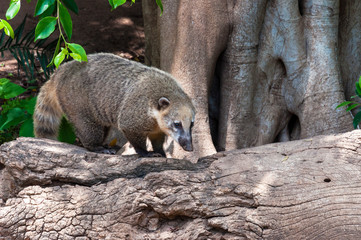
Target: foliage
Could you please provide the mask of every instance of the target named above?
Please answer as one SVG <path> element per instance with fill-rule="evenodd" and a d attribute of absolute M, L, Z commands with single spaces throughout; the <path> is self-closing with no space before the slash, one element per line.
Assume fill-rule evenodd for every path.
<path fill-rule="evenodd" d="M 0 30 L 3 29 L 4 29 L 5 34 L 11 37 L 12 38 L 14 38 L 14 32 L 10 24 L 6 21 L 2 19 L 0 19 Z"/>
<path fill-rule="evenodd" d="M 33 126 L 33 115 L 37 98 L 30 95 L 27 97 L 22 95 L 28 91 L 20 86 L 11 82 L 8 78 L 0 78 L 0 99 L 5 103 L 1 105 L 0 122 L 0 144 L 5 143 L 3 142 L 14 140 L 17 136 L 30 137 L 34 137 Z M 68 143 L 74 143 L 76 137 L 72 127 L 67 120 L 63 117 L 59 131 L 59 140 Z"/>
<path fill-rule="evenodd" d="M 36 98 L 31 96 L 24 98 L 19 98 L 23 93 L 27 91 L 27 90 L 16 84 L 12 83 L 9 79 L 1 78 L 0 81 L 0 99 L 2 99 L 4 103 L 1 107 L 2 110 L 0 116 L 0 144 L 6 141 L 9 141 L 15 139 L 17 135 L 20 136 L 33 137 L 33 122 L 32 117 L 36 101 Z"/>
<path fill-rule="evenodd" d="M 65 58 L 71 57 L 75 60 L 80 62 L 83 61 L 87 61 L 86 53 L 82 46 L 78 44 L 69 42 L 72 36 L 72 21 L 68 9 L 78 14 L 78 8 L 74 0 L 68 0 L 64 1 L 56 0 L 38 0 L 35 11 L 35 16 L 39 16 L 40 20 L 37 25 L 35 31 L 35 41 L 48 38 L 55 30 L 57 25 L 59 30 L 59 37 L 52 60 L 49 65 L 54 64 L 57 68 Z M 64 44 L 64 47 L 60 47 L 62 40 Z"/>
<path fill-rule="evenodd" d="M 59 132 L 58 139 L 59 141 L 68 143 L 72 144 L 75 142 L 76 138 L 76 136 L 73 127 L 67 120 L 65 117 L 63 117 L 59 128 Z"/>
<path fill-rule="evenodd" d="M 2 57 L 5 51 L 9 51 L 17 61 L 19 66 L 23 69 L 26 75 L 27 79 L 35 79 L 36 74 L 44 73 L 45 80 L 49 78 L 55 67 L 47 67 L 51 60 L 53 52 L 57 43 L 57 40 L 51 42 L 45 45 L 46 40 L 39 40 L 36 44 L 32 44 L 35 38 L 35 28 L 30 31 L 26 33 L 23 32 L 27 17 L 25 17 L 21 24 L 15 29 L 14 34 L 14 38 L 9 38 L 5 42 L 5 34 L 3 31 L 0 35 L 0 52 Z M 40 69 L 36 63 L 36 59 L 38 59 L 40 64 Z"/>
<path fill-rule="evenodd" d="M 350 111 L 359 108 L 357 109 L 361 110 L 361 103 L 353 101 L 345 101 L 337 106 L 336 109 L 345 106 L 347 106 L 346 111 Z M 358 82 L 356 82 L 356 91 L 355 89 L 356 95 L 351 97 L 351 99 L 358 98 L 356 97 L 361 98 L 361 75 Z M 361 111 L 358 111 L 354 117 L 353 120 L 353 125 L 355 130 L 361 121 Z"/>
<path fill-rule="evenodd" d="M 34 41 L 45 39 L 49 37 L 55 30 L 58 26 L 59 35 L 55 50 L 51 61 L 48 66 L 54 65 L 57 67 L 65 60 L 63 59 L 70 57 L 77 61 L 87 61 L 86 53 L 83 47 L 78 44 L 69 42 L 72 36 L 72 19 L 69 10 L 78 15 L 78 8 L 76 2 L 73 0 L 38 0 L 35 9 L 35 16 L 39 16 L 39 21 L 35 29 L 35 37 Z M 6 19 L 9 20 L 15 17 L 20 10 L 21 2 L 20 0 L 11 0 L 9 7 L 6 13 Z M 5 34 L 13 38 L 15 37 L 14 31 L 6 20 L 0 19 L 0 30 L 4 29 Z M 125 0 L 108 0 L 112 10 L 113 10 L 127 2 Z M 155 0 L 160 9 L 162 15 L 163 11 L 162 0 Z M 136 0 L 131 0 L 132 5 Z M 29 3 L 31 0 L 27 0 Z M 62 42 L 64 46 L 62 47 Z"/>

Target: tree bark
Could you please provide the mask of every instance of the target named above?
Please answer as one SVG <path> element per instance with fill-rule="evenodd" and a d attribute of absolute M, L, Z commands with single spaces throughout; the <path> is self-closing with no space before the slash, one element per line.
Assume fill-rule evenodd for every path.
<path fill-rule="evenodd" d="M 358 33 L 361 29 L 358 13 L 361 7 L 357 1 L 287 0 L 255 1 L 237 1 L 231 0 L 214 2 L 209 0 L 191 1 L 164 0 L 164 13 L 161 17 L 153 1 L 143 1 L 143 9 L 146 23 L 146 53 L 148 62 L 174 75 L 196 103 L 197 112 L 195 142 L 197 155 L 202 156 L 214 151 L 210 135 L 217 150 L 241 148 L 260 145 L 273 142 L 300 139 L 325 134 L 344 132 L 352 129 L 352 117 L 342 109 L 335 110 L 336 106 L 352 95 L 355 89 L 354 84 L 361 73 L 361 67 L 355 62 L 360 62 L 360 37 Z M 209 94 L 219 85 L 215 95 Z M 215 124 L 206 120 L 216 118 Z M 220 83 L 213 83 L 213 78 Z M 211 109 L 215 109 L 215 117 Z"/>
<path fill-rule="evenodd" d="M 210 1 L 194 1 L 190 2 L 180 1 L 164 1 L 163 3 L 167 10 L 164 12 L 163 16 L 157 19 L 159 15 L 154 1 L 143 1 L 145 29 L 145 33 L 150 44 L 146 45 L 146 62 L 173 74 L 179 81 L 188 94 L 192 97 L 194 103 L 197 110 L 197 123 L 194 128 L 193 134 L 194 147 L 200 155 L 205 156 L 216 152 L 212 140 L 209 126 L 208 103 L 211 81 L 213 77 L 217 60 L 222 51 L 225 47 L 229 30 L 228 19 L 229 17 L 227 7 L 222 1 L 214 1 L 210 4 L 204 4 Z M 185 156 L 185 153 L 175 146 L 173 155 L 179 157 Z M 185 18 L 181 16 L 189 16 Z"/>
<path fill-rule="evenodd" d="M 196 164 L 186 160 L 159 158 L 142 158 L 96 154 L 75 146 L 49 140 L 22 138 L 0 146 L 0 239 L 222 239 L 357 239 L 361 233 L 361 180 L 361 156 L 359 148 L 361 141 L 361 131 L 356 130 L 345 134 L 320 136 L 303 140 L 271 144 L 258 147 L 219 153 L 200 159 Z"/>
<path fill-rule="evenodd" d="M 361 30 L 361 16 L 359 13 L 361 10 L 361 1 L 341 1 L 340 6 L 339 31 L 339 36 L 338 40 L 339 44 L 338 52 L 342 78 L 343 82 L 343 86 L 345 90 L 346 99 L 349 100 L 351 96 L 355 95 L 355 84 L 356 80 L 360 77 L 361 73 L 361 64 L 359 64 L 361 61 L 361 36 L 359 33 Z"/>

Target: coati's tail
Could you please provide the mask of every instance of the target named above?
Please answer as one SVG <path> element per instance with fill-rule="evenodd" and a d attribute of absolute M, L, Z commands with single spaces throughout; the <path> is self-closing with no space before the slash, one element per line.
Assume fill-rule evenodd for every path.
<path fill-rule="evenodd" d="M 58 132 L 63 112 L 59 103 L 58 98 L 56 93 L 56 89 L 55 82 L 50 80 L 42 87 L 38 96 L 34 114 L 33 116 L 34 120 L 34 133 L 36 137 L 41 138 L 47 138 L 57 140 Z"/>

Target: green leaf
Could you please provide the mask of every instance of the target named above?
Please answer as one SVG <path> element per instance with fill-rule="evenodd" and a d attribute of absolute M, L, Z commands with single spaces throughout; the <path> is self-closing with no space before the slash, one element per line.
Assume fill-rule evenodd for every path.
<path fill-rule="evenodd" d="M 108 0 L 110 5 L 111 5 L 111 8 L 113 11 L 114 7 L 113 0 Z"/>
<path fill-rule="evenodd" d="M 0 81 L 0 86 L 5 84 L 9 82 L 10 82 L 10 80 L 6 78 L 1 78 Z"/>
<path fill-rule="evenodd" d="M 350 101 L 346 101 L 342 103 L 337 106 L 336 109 L 340 108 L 341 107 L 345 106 L 353 102 Z"/>
<path fill-rule="evenodd" d="M 15 29 L 14 33 L 14 37 L 16 44 L 19 44 L 24 28 L 26 20 L 26 15 L 23 20 L 19 26 Z"/>
<path fill-rule="evenodd" d="M 347 108 L 346 111 L 350 111 L 360 105 L 358 104 L 353 104 Z"/>
<path fill-rule="evenodd" d="M 123 5 L 126 1 L 127 0 L 113 0 L 113 9 L 115 9 L 119 6 Z"/>
<path fill-rule="evenodd" d="M 33 119 L 30 117 L 22 123 L 19 132 L 19 136 L 24 137 L 35 137 L 33 129 L 34 129 L 33 123 Z"/>
<path fill-rule="evenodd" d="M 12 28 L 8 22 L 2 19 L 0 21 L 0 29 L 4 28 L 5 34 L 9 36 L 13 39 L 14 37 L 14 32 Z"/>
<path fill-rule="evenodd" d="M 10 3 L 9 8 L 7 10 L 6 15 L 6 19 L 8 20 L 12 19 L 16 16 L 20 9 L 21 4 L 20 0 L 11 0 Z"/>
<path fill-rule="evenodd" d="M 2 114 L 4 113 L 0 114 L 0 126 L 1 126 L 6 122 L 7 118 L 6 114 Z"/>
<path fill-rule="evenodd" d="M 68 143 L 72 144 L 75 142 L 76 136 L 73 129 L 72 125 L 63 117 L 61 122 L 59 130 L 58 139 L 59 141 Z"/>
<path fill-rule="evenodd" d="M 68 53 L 68 51 L 64 48 L 62 48 L 62 51 L 56 56 L 54 60 L 54 64 L 56 67 L 57 69 L 61 63 L 62 63 L 65 58 L 65 57 Z"/>
<path fill-rule="evenodd" d="M 56 4 L 53 4 L 49 6 L 42 14 L 38 15 L 39 19 L 39 20 L 43 19 L 43 18 L 48 16 L 52 16 L 55 11 L 56 7 Z"/>
<path fill-rule="evenodd" d="M 57 21 L 57 19 L 56 17 L 48 16 L 49 17 L 45 17 L 39 21 L 36 27 L 35 32 L 35 41 L 39 39 L 44 39 L 48 37 L 53 32 L 54 32 Z"/>
<path fill-rule="evenodd" d="M 72 52 L 77 54 L 81 56 L 81 61 L 86 61 L 87 63 L 87 57 L 86 53 L 84 49 L 81 45 L 73 43 L 68 43 L 68 46 L 69 48 Z"/>
<path fill-rule="evenodd" d="M 0 130 L 3 130 L 9 128 L 9 127 L 18 125 L 20 122 L 24 120 L 25 116 L 26 116 L 23 110 L 19 108 L 14 108 L 9 110 L 6 116 L 7 116 L 7 120 L 5 122 L 1 127 L 0 125 Z"/>
<path fill-rule="evenodd" d="M 360 123 L 361 119 L 361 111 L 359 111 L 354 117 L 353 121 L 353 125 L 356 130 L 358 124 Z"/>
<path fill-rule="evenodd" d="M 357 95 L 357 96 L 361 98 L 361 88 L 358 81 L 357 83 L 356 81 L 356 87 L 355 91 Z"/>
<path fill-rule="evenodd" d="M 73 0 L 62 0 L 63 3 L 66 7 L 67 8 L 71 10 L 73 12 L 77 14 L 78 14 L 79 10 L 78 11 L 78 7 L 75 1 Z"/>
<path fill-rule="evenodd" d="M 49 7 L 53 5 L 55 6 L 55 0 L 38 0 L 37 3 L 35 10 L 35 16 L 37 16 L 45 12 Z"/>
<path fill-rule="evenodd" d="M 53 57 L 51 61 L 47 66 L 48 68 L 52 65 L 54 64 L 55 57 L 58 55 L 60 47 L 61 38 L 59 37 L 56 47 L 54 52 Z"/>
<path fill-rule="evenodd" d="M 70 41 L 72 34 L 72 22 L 71 17 L 67 9 L 60 3 L 59 8 L 59 14 L 61 25 L 62 25 L 67 36 Z"/>
<path fill-rule="evenodd" d="M 162 1 L 160 0 L 156 0 L 156 2 L 161 11 L 160 17 L 161 15 L 162 17 L 163 12 L 163 8 Z"/>
<path fill-rule="evenodd" d="M 7 99 L 13 98 L 25 92 L 27 90 L 20 86 L 11 82 L 7 79 L 6 78 L 2 78 L 1 80 L 0 78 L 0 98 Z"/>
<path fill-rule="evenodd" d="M 24 100 L 25 101 L 20 102 L 19 107 L 26 111 L 28 113 L 32 115 L 34 112 L 37 98 L 35 97 L 30 97 Z"/>
<path fill-rule="evenodd" d="M 79 62 L 81 62 L 81 56 L 79 54 L 75 53 L 70 53 L 70 56 L 75 60 Z"/>

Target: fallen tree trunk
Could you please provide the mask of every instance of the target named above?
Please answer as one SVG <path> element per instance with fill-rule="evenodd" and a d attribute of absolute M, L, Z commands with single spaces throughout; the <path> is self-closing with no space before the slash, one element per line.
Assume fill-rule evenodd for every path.
<path fill-rule="evenodd" d="M 91 153 L 81 148 L 49 140 L 22 138 L 0 146 L 0 239 L 184 239 L 355 239 L 361 236 L 361 157 L 359 147 L 361 143 L 361 130 L 338 135 L 318 136 L 310 139 L 266 145 L 258 147 L 219 153 L 200 159 L 195 163 L 185 160 L 158 158 L 145 158 L 139 159 L 134 156 L 114 156 Z"/>

